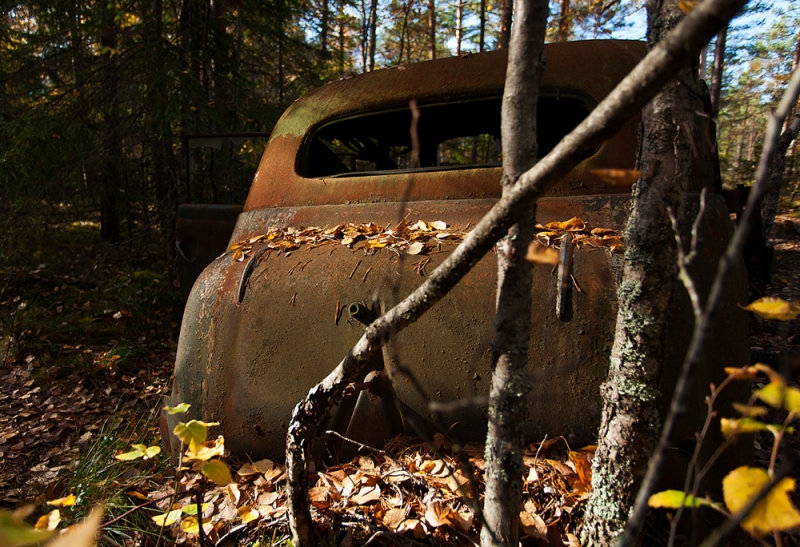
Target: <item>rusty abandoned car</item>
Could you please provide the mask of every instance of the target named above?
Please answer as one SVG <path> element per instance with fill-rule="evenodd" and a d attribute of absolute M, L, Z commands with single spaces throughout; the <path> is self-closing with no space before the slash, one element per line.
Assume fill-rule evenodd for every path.
<path fill-rule="evenodd" d="M 500 109 L 507 53 L 498 51 L 395 67 L 327 84 L 292 104 L 274 128 L 226 250 L 200 273 L 186 304 L 178 348 L 173 390 L 167 404 L 191 403 L 190 418 L 221 422 L 213 433 L 224 435 L 226 448 L 236 455 L 282 459 L 292 407 L 341 360 L 360 336 L 370 315 L 406 296 L 452 250 L 457 234 L 468 231 L 500 196 Z M 602 411 L 599 386 L 606 378 L 616 316 L 616 289 L 623 256 L 606 247 L 576 246 L 570 272 L 575 283 L 561 289 L 549 266 L 534 268 L 534 303 L 529 362 L 533 383 L 526 431 L 531 440 L 563 435 L 578 442 L 593 441 Z M 486 256 L 445 299 L 396 337 L 375 362 L 376 368 L 402 366 L 414 375 L 394 374 L 397 416 L 360 412 L 353 400 L 344 404 L 330 426 L 355 435 L 355 426 L 391 434 L 413 422 L 432 425 L 463 440 L 480 440 L 485 432 L 485 407 L 456 404 L 432 417 L 428 400 L 448 402 L 489 393 L 496 275 L 496 257 Z M 540 153 L 546 154 L 600 102 L 646 53 L 642 42 L 589 41 L 546 45 L 546 64 L 538 109 Z M 588 225 L 622 231 L 629 210 L 631 183 L 602 177 L 603 169 L 633 170 L 640 138 L 640 119 L 633 119 L 555 186 L 538 204 L 538 223 L 579 218 Z M 706 291 L 732 227 L 713 167 L 716 158 L 707 118 L 698 114 L 695 132 L 699 150 L 692 169 L 692 193 L 685 221 L 687 231 L 699 206 L 698 194 L 704 184 L 712 190 L 702 225 L 697 284 Z M 668 397 L 691 334 L 693 319 L 688 298 L 679 286 L 670 308 L 663 382 Z M 722 313 L 727 342 L 713 348 L 713 361 L 723 366 L 748 363 L 747 326 L 745 314 Z M 410 251 L 385 242 L 416 226 L 440 234 Z M 729 311 L 746 298 L 746 276 L 742 266 L 724 304 Z M 555 312 L 558 291 L 570 291 L 567 311 Z M 410 131 L 413 99 L 419 115 L 415 132 Z M 707 387 L 709 378 L 700 378 L 701 391 Z M 706 107 L 698 96 L 698 113 Z"/>

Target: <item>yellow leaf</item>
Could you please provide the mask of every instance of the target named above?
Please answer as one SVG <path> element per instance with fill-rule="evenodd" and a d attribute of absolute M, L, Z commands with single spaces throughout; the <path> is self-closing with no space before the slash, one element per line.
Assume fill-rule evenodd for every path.
<path fill-rule="evenodd" d="M 577 217 L 575 217 L 563 222 L 551 222 L 546 224 L 545 227 L 550 230 L 578 231 L 586 230 L 585 222 L 581 219 Z"/>
<path fill-rule="evenodd" d="M 800 389 L 786 386 L 783 381 L 772 381 L 762 388 L 756 391 L 757 397 L 764 402 L 776 408 L 783 408 L 789 412 L 800 413 Z"/>
<path fill-rule="evenodd" d="M 204 475 L 217 484 L 223 486 L 233 482 L 229 468 L 225 463 L 218 459 L 214 459 L 206 462 L 203 466 L 201 472 Z"/>
<path fill-rule="evenodd" d="M 264 459 L 256 462 L 248 463 L 243 464 L 237 472 L 237 474 L 243 477 L 248 477 L 254 475 L 266 473 L 272 470 L 275 466 L 274 462 L 268 459 Z"/>
<path fill-rule="evenodd" d="M 59 509 L 54 509 L 47 514 L 40 517 L 37 521 L 34 527 L 38 530 L 45 530 L 52 531 L 56 529 L 61 520 L 60 513 Z"/>
<path fill-rule="evenodd" d="M 744 367 L 725 367 L 724 370 L 726 374 L 737 380 L 750 380 L 756 378 L 761 370 L 756 366 L 746 366 Z"/>
<path fill-rule="evenodd" d="M 142 444 L 135 444 L 131 445 L 134 450 L 128 452 L 115 455 L 115 459 L 122 461 L 128 461 L 140 458 L 146 460 L 157 455 L 161 452 L 161 448 L 158 446 L 152 446 L 148 447 Z"/>
<path fill-rule="evenodd" d="M 198 511 L 197 503 L 190 503 L 181 507 L 180 510 L 183 514 L 194 516 L 196 516 Z M 210 503 L 203 502 L 205 503 L 201 503 L 201 508 L 200 506 L 201 513 L 204 513 L 213 505 Z"/>
<path fill-rule="evenodd" d="M 699 0 L 679 0 L 679 8 L 685 13 L 689 13 L 694 9 L 697 4 Z"/>
<path fill-rule="evenodd" d="M 173 431 L 176 436 L 187 445 L 194 453 L 198 450 L 200 445 L 205 442 L 207 435 L 207 430 L 209 426 L 220 425 L 216 422 L 207 423 L 196 420 L 192 420 L 187 423 L 180 422 L 176 425 Z"/>
<path fill-rule="evenodd" d="M 756 406 L 744 404 L 736 402 L 731 402 L 732 407 L 744 417 L 751 418 L 756 418 L 764 416 L 768 413 L 768 409 L 764 407 L 760 406 Z"/>
<path fill-rule="evenodd" d="M 47 547 L 91 547 L 95 545 L 97 532 L 102 522 L 103 510 L 101 507 L 95 507 L 84 521 L 79 524 L 69 527 L 65 533 L 60 535 L 53 541 L 47 544 Z"/>
<path fill-rule="evenodd" d="M 173 407 L 166 405 L 164 407 L 164 411 L 171 415 L 181 414 L 187 412 L 191 406 L 190 404 L 186 403 L 181 403 Z"/>
<path fill-rule="evenodd" d="M 751 303 L 750 305 L 743 307 L 743 309 L 754 312 L 764 319 L 784 321 L 790 321 L 795 319 L 800 313 L 800 306 L 796 303 L 791 303 L 779 298 L 773 297 L 763 297 Z"/>
<path fill-rule="evenodd" d="M 428 223 L 428 226 L 436 230 L 443 230 L 447 229 L 447 225 L 445 222 L 441 221 L 434 221 L 430 223 Z"/>
<path fill-rule="evenodd" d="M 425 232 L 430 231 L 428 224 L 421 220 L 419 220 L 416 224 L 412 226 L 412 229 L 420 230 Z"/>
<path fill-rule="evenodd" d="M 666 490 L 652 495 L 647 502 L 649 506 L 655 508 L 659 508 L 676 509 L 682 506 L 695 508 L 705 505 L 709 506 L 713 505 L 710 501 L 696 497 L 679 490 Z"/>
<path fill-rule="evenodd" d="M 204 442 L 194 449 L 190 446 L 186 451 L 185 456 L 185 460 L 203 461 L 207 461 L 217 456 L 223 457 L 225 450 L 223 436 L 218 436 L 217 439 Z"/>
<path fill-rule="evenodd" d="M 76 497 L 72 494 L 67 496 L 47 502 L 47 504 L 55 507 L 62 507 L 71 506 L 76 503 Z"/>
<path fill-rule="evenodd" d="M 261 516 L 257 510 L 245 505 L 237 509 L 237 513 L 240 518 L 244 524 L 257 520 Z"/>
<path fill-rule="evenodd" d="M 181 523 L 181 527 L 184 532 L 191 534 L 199 534 L 199 523 L 197 517 L 191 516 L 184 519 Z M 202 519 L 203 529 L 206 534 L 210 533 L 213 527 L 212 523 L 210 518 L 206 519 Z"/>
<path fill-rule="evenodd" d="M 742 522 L 741 527 L 754 535 L 759 536 L 775 531 L 787 530 L 795 527 L 800 526 L 800 514 L 792 504 L 789 495 L 794 489 L 795 483 L 794 479 L 784 478 L 755 506 L 753 510 Z M 770 476 L 765 469 L 743 466 L 730 472 L 723 480 L 723 494 L 726 506 L 731 513 L 737 513 L 743 509 L 770 480 Z"/>
<path fill-rule="evenodd" d="M 157 525 L 162 526 L 170 526 L 176 522 L 182 517 L 182 511 L 179 507 L 179 509 L 174 509 L 163 514 L 154 516 L 153 515 L 152 519 Z"/>
<path fill-rule="evenodd" d="M 723 436 L 727 439 L 734 435 L 751 433 L 761 431 L 770 430 L 770 426 L 766 424 L 750 418 L 733 419 L 725 418 L 721 418 L 720 422 L 720 426 Z"/>

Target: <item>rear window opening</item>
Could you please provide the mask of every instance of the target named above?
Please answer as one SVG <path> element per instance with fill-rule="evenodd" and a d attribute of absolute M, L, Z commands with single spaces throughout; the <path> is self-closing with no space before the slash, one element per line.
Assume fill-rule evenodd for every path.
<path fill-rule="evenodd" d="M 502 161 L 500 135 L 501 97 L 421 106 L 417 132 L 419 140 L 418 159 L 414 158 L 410 131 L 411 113 L 409 108 L 374 113 L 335 121 L 320 127 L 307 139 L 299 157 L 298 173 L 305 177 L 341 177 L 413 170 L 438 170 L 500 166 Z M 557 95 L 541 95 L 538 105 L 538 137 L 540 157 L 545 155 L 589 114 L 595 104 L 579 96 L 566 95 L 562 92 Z"/>

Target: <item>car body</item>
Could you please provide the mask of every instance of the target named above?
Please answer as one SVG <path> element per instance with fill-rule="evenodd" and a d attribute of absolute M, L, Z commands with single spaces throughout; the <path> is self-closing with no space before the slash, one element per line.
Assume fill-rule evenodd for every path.
<path fill-rule="evenodd" d="M 376 313 L 407 295 L 454 248 L 448 239 L 467 232 L 500 196 L 499 120 L 507 55 L 499 51 L 400 66 L 330 83 L 300 99 L 288 109 L 273 131 L 226 250 L 196 280 L 185 307 L 170 404 L 192 403 L 189 417 L 218 422 L 228 450 L 240 455 L 281 459 L 292 407 L 343 358 L 363 332 L 363 309 Z M 585 246 L 573 250 L 569 314 L 555 312 L 559 285 L 549 265 L 534 268 L 532 326 L 529 359 L 533 389 L 528 401 L 527 435 L 533 440 L 562 435 L 579 442 L 592 442 L 601 412 L 600 385 L 606 378 L 616 316 L 616 291 L 623 256 L 609 248 Z M 491 376 L 496 274 L 496 258 L 489 254 L 447 296 L 418 321 L 396 336 L 374 363 L 389 370 L 406 428 L 423 423 L 461 440 L 479 440 L 485 433 L 485 407 L 466 403 L 432 415 L 429 401 L 477 400 L 488 393 Z M 539 106 L 538 138 L 543 155 L 584 118 L 644 56 L 645 44 L 625 41 L 589 41 L 547 45 Z M 630 120 L 538 202 L 537 218 L 540 223 L 578 218 L 590 226 L 622 231 L 629 212 L 631 180 L 614 174 L 634 169 L 641 135 L 639 117 Z M 706 184 L 711 190 L 702 230 L 698 285 L 706 290 L 732 229 L 722 198 L 714 193 L 716 153 L 707 118 L 699 114 L 695 131 L 698 149 L 690 186 L 697 193 Z M 671 307 L 663 387 L 668 396 L 692 333 L 692 311 L 687 297 L 679 287 Z M 426 243 L 422 255 L 370 244 L 370 237 L 396 228 L 404 221 L 407 226 L 443 226 L 446 237 Z M 714 349 L 714 363 L 747 364 L 747 318 L 722 314 L 731 342 Z M 744 271 L 737 271 L 725 305 L 732 310 L 742 299 L 746 284 Z M 331 424 L 346 432 L 347 421 L 386 421 L 363 413 L 351 419 L 338 415 Z M 705 371 L 700 383 L 704 390 L 715 371 Z M 348 243 L 340 233 L 349 227 L 356 237 Z M 699 208 L 697 195 L 693 196 L 687 215 Z M 698 113 L 706 109 L 702 97 L 697 98 Z"/>

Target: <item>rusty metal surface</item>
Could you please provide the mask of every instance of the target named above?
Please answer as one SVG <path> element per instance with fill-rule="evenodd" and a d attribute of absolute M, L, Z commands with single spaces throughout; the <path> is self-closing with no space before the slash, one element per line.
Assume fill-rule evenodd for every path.
<path fill-rule="evenodd" d="M 296 250 L 291 255 L 267 254 L 255 268 L 242 302 L 237 302 L 237 290 L 245 265 L 226 256 L 217 260 L 201 275 L 187 306 L 179 345 L 172 402 L 192 402 L 191 416 L 220 423 L 227 447 L 235 453 L 282 458 L 285 433 L 292 407 L 339 362 L 364 330 L 361 324 L 344 316 L 335 323 L 336 307 L 358 302 L 370 303 L 376 291 L 388 305 L 412 290 L 422 280 L 413 267 L 418 257 L 406 256 L 403 261 L 385 249 L 371 256 L 334 244 Z M 597 426 L 600 412 L 599 385 L 605 379 L 616 314 L 615 293 L 621 258 L 601 249 L 582 248 L 575 251 L 573 273 L 581 291 L 574 296 L 572 321 L 560 321 L 554 312 L 557 282 L 549 267 L 535 268 L 530 366 L 535 388 L 529 400 L 530 421 L 526 429 L 530 438 L 565 434 L 576 440 L 591 441 Z M 396 391 L 401 401 L 422 416 L 428 416 L 425 396 L 442 402 L 489 392 L 496 264 L 490 254 L 441 302 L 397 338 L 392 355 L 411 370 L 428 392 L 424 396 L 416 392 L 407 379 L 400 376 Z M 391 222 L 397 219 L 397 204 L 367 204 L 361 205 L 259 210 L 244 215 L 254 225 L 318 225 L 339 222 Z M 593 225 L 621 229 L 630 199 L 621 195 L 543 199 L 538 212 L 542 222 L 578 216 Z M 491 199 L 466 202 L 434 201 L 414 204 L 414 218 L 445 221 L 453 227 L 473 223 L 491 206 Z M 731 225 L 722 201 L 713 199 L 699 271 L 712 271 Z M 673 308 L 668 339 L 676 341 L 664 370 L 669 379 L 680 364 L 692 313 L 685 298 L 677 298 Z M 732 312 L 728 331 L 736 333 L 731 342 L 717 346 L 713 362 L 729 364 L 747 362 L 746 325 Z M 441 422 L 462 438 L 479 439 L 483 435 L 484 409 L 477 408 L 442 416 Z M 441 262 L 448 252 L 432 255 L 429 270 Z M 741 278 L 732 295 L 743 293 L 745 285 Z M 737 302 L 734 297 L 726 305 L 731 313 Z M 400 281 L 397 294 L 391 287 L 394 281 Z"/>
<path fill-rule="evenodd" d="M 189 204 L 179 206 L 175 235 L 177 267 L 181 289 L 187 297 L 194 282 L 205 267 L 226 249 L 238 215 L 242 211 L 242 206 L 232 205 Z"/>
<path fill-rule="evenodd" d="M 328 178 L 304 178 L 297 174 L 296 159 L 298 151 L 310 131 L 325 121 L 378 110 L 407 106 L 410 98 L 414 98 L 421 104 L 480 97 L 501 96 L 504 82 L 507 51 L 498 51 L 482 54 L 468 55 L 382 70 L 328 84 L 306 95 L 291 106 L 277 124 L 263 156 L 244 210 L 278 206 L 337 204 L 346 202 L 399 201 L 406 192 L 409 200 L 475 198 L 498 196 L 500 169 L 455 170 L 421 174 L 405 173 L 389 173 L 379 176 L 355 176 L 344 179 Z M 574 93 L 590 97 L 599 103 L 645 54 L 644 44 L 640 42 L 603 40 L 546 45 L 546 66 L 542 81 L 542 94 Z M 625 192 L 630 186 L 616 186 L 604 182 L 590 172 L 594 168 L 630 169 L 634 166 L 639 118 L 631 120 L 594 155 L 578 166 L 553 190 L 552 195 L 577 195 Z"/>

